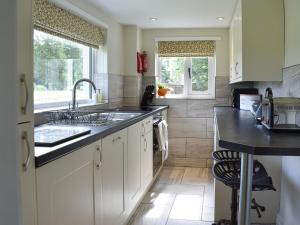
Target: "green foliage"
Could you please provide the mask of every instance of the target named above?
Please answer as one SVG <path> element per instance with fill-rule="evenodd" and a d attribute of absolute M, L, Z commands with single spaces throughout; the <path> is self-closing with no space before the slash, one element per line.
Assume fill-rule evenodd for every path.
<path fill-rule="evenodd" d="M 34 78 L 35 90 L 41 90 L 41 88 L 48 90 L 65 90 L 68 84 L 67 69 L 68 65 L 68 61 L 72 60 L 73 71 L 72 78 L 72 82 L 83 77 L 83 54 L 82 49 L 78 47 L 67 42 L 59 41 L 51 35 L 45 34 L 41 32 L 36 32 L 39 34 L 35 34 L 34 43 Z"/>
<path fill-rule="evenodd" d="M 184 82 L 184 76 L 185 62 L 185 58 L 183 57 L 181 58 L 161 58 L 161 70 L 163 81 L 164 83 L 175 84 L 183 84 Z"/>
<path fill-rule="evenodd" d="M 208 89 L 208 58 L 192 58 L 192 87 L 193 91 L 207 91 Z"/>

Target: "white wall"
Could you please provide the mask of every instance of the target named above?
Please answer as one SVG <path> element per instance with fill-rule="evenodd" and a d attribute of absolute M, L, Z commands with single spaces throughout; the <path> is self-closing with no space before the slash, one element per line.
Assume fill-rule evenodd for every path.
<path fill-rule="evenodd" d="M 137 59 L 136 54 L 138 53 L 136 52 L 140 50 L 140 30 L 137 26 L 133 25 L 127 25 L 123 26 L 123 38 L 124 36 L 123 42 L 124 50 L 123 54 L 124 62 L 124 75 L 129 76 L 136 76 L 138 75 L 137 70 Z"/>
<path fill-rule="evenodd" d="M 1 105 L 0 116 L 0 141 L 1 145 L 0 150 L 0 178 L 1 182 L 0 187 L 0 225 L 12 225 L 19 224 L 19 192 L 18 169 L 16 140 L 17 118 L 17 107 L 16 96 L 17 82 L 16 41 L 17 36 L 16 31 L 16 12 L 17 8 L 16 4 L 17 0 L 1 1 L 0 14 L 0 26 L 1 30 L 0 41 L 0 74 L 1 78 L 0 87 L 0 101 Z"/>
<path fill-rule="evenodd" d="M 123 29 L 122 25 L 117 22 L 103 11 L 98 8 L 88 4 L 84 1 L 80 0 L 65 0 L 71 3 L 77 7 L 91 15 L 103 23 L 107 28 L 107 33 L 105 43 L 106 43 L 107 57 L 108 69 L 108 73 L 112 74 L 123 75 L 124 70 L 123 61 Z"/>
<path fill-rule="evenodd" d="M 155 76 L 155 51 L 156 47 L 155 38 L 166 37 L 203 37 L 201 36 L 219 37 L 222 39 L 216 42 L 216 66 L 217 64 L 216 73 L 217 76 L 229 76 L 229 30 L 224 28 L 225 29 L 142 29 L 142 49 L 147 51 L 149 59 L 149 68 L 147 73 L 144 74 L 147 76 Z"/>
<path fill-rule="evenodd" d="M 299 14 L 300 6 L 300 1 L 298 0 L 285 0 L 285 65 L 286 67 L 291 66 L 296 64 L 300 64 L 300 28 L 299 30 L 300 22 L 300 12 Z"/>
<path fill-rule="evenodd" d="M 300 218 L 300 173 L 299 175 L 300 167 L 300 157 L 283 157 L 282 166 L 281 198 L 280 205 L 280 212 L 278 216 L 278 224 L 285 225 L 292 225 L 299 224 Z M 285 62 L 286 66 L 291 66 L 296 64 L 300 64 L 300 16 L 299 12 L 300 6 L 300 0 L 285 0 Z"/>

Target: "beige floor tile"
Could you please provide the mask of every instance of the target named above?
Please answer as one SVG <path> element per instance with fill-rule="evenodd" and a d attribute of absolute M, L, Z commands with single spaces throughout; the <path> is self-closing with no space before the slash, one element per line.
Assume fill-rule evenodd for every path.
<path fill-rule="evenodd" d="M 207 168 L 186 168 L 182 181 L 182 184 L 189 185 L 202 185 L 210 183 L 213 181 L 211 169 Z"/>
<path fill-rule="evenodd" d="M 161 173 L 157 180 L 158 183 L 169 184 L 177 184 L 181 183 L 182 178 L 185 172 L 185 168 L 181 167 L 167 167 L 163 168 Z"/>
<path fill-rule="evenodd" d="M 171 193 L 164 193 L 149 191 L 146 195 L 142 201 L 142 203 L 147 204 L 160 205 L 165 204 L 172 205 L 174 202 L 176 195 L 177 194 Z"/>
<path fill-rule="evenodd" d="M 203 197 L 204 190 L 204 186 L 196 185 L 192 185 L 174 184 L 169 184 L 155 183 L 151 189 L 152 192 L 167 193 L 179 194 L 196 195 L 202 195 Z"/>
<path fill-rule="evenodd" d="M 210 222 L 214 221 L 214 207 L 207 207 L 203 206 L 202 219 L 202 221 L 210 221 Z"/>
<path fill-rule="evenodd" d="M 164 225 L 167 223 L 168 217 L 169 214 L 171 209 L 171 205 L 161 205 L 145 204 L 141 204 L 135 213 L 128 225 Z"/>
<path fill-rule="evenodd" d="M 194 195 L 178 194 L 175 200 L 171 211 L 169 217 L 170 219 L 187 220 L 201 220 L 203 207 L 203 196 L 201 195 Z"/>
<path fill-rule="evenodd" d="M 209 225 L 213 224 L 211 222 L 199 221 L 195 221 L 183 220 L 179 220 L 169 219 L 166 225 Z"/>
<path fill-rule="evenodd" d="M 214 189 L 214 185 L 213 183 L 209 183 L 205 185 L 204 196 L 204 207 L 214 207 L 215 205 Z"/>

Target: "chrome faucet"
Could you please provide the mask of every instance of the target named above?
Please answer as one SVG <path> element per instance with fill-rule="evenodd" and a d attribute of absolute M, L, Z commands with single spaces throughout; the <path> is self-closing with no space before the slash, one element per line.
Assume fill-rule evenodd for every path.
<path fill-rule="evenodd" d="M 72 98 L 72 110 L 75 110 L 76 108 L 76 93 L 77 87 L 80 83 L 85 82 L 87 82 L 91 84 L 94 89 L 95 92 L 95 94 L 97 89 L 95 84 L 92 80 L 84 78 L 82 79 L 81 79 L 75 82 L 73 89 Z"/>

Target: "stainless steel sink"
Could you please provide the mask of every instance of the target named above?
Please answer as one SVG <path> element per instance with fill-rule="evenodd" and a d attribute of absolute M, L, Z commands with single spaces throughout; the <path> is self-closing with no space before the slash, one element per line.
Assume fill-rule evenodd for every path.
<path fill-rule="evenodd" d="M 131 112 L 109 111 L 99 111 L 65 110 L 60 110 L 58 111 L 52 111 L 48 113 L 48 117 L 50 122 L 57 124 L 80 124 L 90 126 L 105 126 L 124 121 L 141 115 L 144 113 L 136 112 Z"/>

